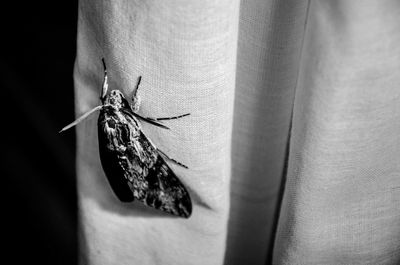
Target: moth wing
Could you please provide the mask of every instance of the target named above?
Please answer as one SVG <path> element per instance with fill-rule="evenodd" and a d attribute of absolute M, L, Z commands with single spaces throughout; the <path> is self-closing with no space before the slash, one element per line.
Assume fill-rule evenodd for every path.
<path fill-rule="evenodd" d="M 101 111 L 99 116 L 98 123 L 98 133 L 99 151 L 101 163 L 106 176 L 113 191 L 120 201 L 125 202 L 132 202 L 134 199 L 134 197 L 126 179 L 125 174 L 126 174 L 125 170 L 121 165 L 120 161 L 121 161 L 120 155 L 114 150 L 110 150 L 109 146 L 112 140 L 106 132 L 105 125 L 106 127 L 106 120 L 107 114 L 103 111 Z M 123 127 L 121 124 L 120 126 L 122 129 Z"/>
<path fill-rule="evenodd" d="M 147 187 L 140 193 L 130 184 L 129 184 L 136 199 L 148 206 L 179 216 L 187 218 L 191 215 L 192 209 L 192 205 L 189 193 L 175 174 L 165 161 L 158 150 L 154 146 L 141 130 L 139 138 L 139 143 L 145 146 L 152 146 L 157 153 L 156 155 L 156 159 L 152 166 L 143 170 L 148 170 L 145 180 Z M 150 148 L 142 148 L 145 150 L 153 150 Z"/>
<path fill-rule="evenodd" d="M 103 168 L 111 187 L 118 198 L 124 202 L 130 202 L 135 199 L 149 206 L 178 216 L 187 217 L 191 216 L 192 206 L 190 196 L 186 189 L 171 169 L 164 160 L 157 149 L 140 129 L 137 121 L 131 113 L 125 113 L 124 120 L 113 113 L 107 113 L 105 110 L 100 112 L 98 123 L 98 133 L 100 157 Z M 134 138 L 130 135 L 136 134 Z"/>

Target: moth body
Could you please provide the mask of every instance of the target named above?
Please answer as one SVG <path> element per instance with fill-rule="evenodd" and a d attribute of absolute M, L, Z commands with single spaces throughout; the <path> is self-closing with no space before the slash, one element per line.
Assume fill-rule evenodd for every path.
<path fill-rule="evenodd" d="M 188 114 L 173 117 L 157 118 L 145 118 L 137 114 L 141 100 L 136 94 L 141 80 L 140 76 L 130 104 L 121 91 L 117 90 L 108 91 L 108 78 L 105 63 L 103 59 L 104 73 L 103 86 L 100 99 L 102 104 L 89 111 L 72 123 L 64 127 L 61 131 L 64 131 L 78 124 L 91 114 L 99 110 L 98 125 L 98 138 L 100 158 L 103 169 L 112 189 L 117 197 L 123 202 L 130 202 L 137 200 L 150 207 L 181 217 L 188 218 L 192 211 L 192 205 L 189 193 L 165 161 L 165 159 L 186 168 L 183 164 L 169 157 L 162 151 L 156 147 L 144 133 L 141 127 L 140 120 L 162 128 L 169 129 L 158 121 L 177 119 L 190 115 Z"/>

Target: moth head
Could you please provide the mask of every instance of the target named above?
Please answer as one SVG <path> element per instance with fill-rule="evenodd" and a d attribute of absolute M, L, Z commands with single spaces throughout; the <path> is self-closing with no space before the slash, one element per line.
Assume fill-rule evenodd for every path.
<path fill-rule="evenodd" d="M 118 90 L 112 90 L 106 99 L 106 100 L 105 104 L 110 105 L 116 109 L 118 110 L 119 109 L 126 107 L 127 102 L 122 92 Z"/>

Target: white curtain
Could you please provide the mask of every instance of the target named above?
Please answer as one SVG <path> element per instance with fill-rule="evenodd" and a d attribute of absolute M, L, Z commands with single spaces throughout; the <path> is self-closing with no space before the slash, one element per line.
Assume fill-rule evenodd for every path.
<path fill-rule="evenodd" d="M 82 262 L 92 264 L 373 264 L 400 264 L 400 1 L 331 1 L 257 0 L 249 1 L 227 0 L 216 1 L 172 0 L 134 1 L 80 0 L 75 83 L 76 111 L 79 115 L 98 105 L 103 72 L 100 59 L 104 56 L 108 67 L 110 89 L 118 89 L 131 96 L 139 75 L 143 76 L 139 94 L 142 99 L 140 113 L 146 116 L 171 116 L 191 112 L 190 116 L 168 122 L 169 131 L 143 123 L 143 130 L 152 141 L 172 157 L 188 165 L 189 169 L 170 165 L 189 190 L 194 204 L 193 213 L 189 219 L 175 218 L 149 210 L 138 203 L 126 204 L 120 203 L 108 185 L 99 160 L 97 137 L 97 116 L 93 116 L 77 127 L 77 164 L 81 235 L 80 246 Z"/>

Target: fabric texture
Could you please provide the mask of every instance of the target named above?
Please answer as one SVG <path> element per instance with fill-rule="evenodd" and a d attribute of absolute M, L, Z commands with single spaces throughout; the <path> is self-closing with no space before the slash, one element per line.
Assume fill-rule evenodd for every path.
<path fill-rule="evenodd" d="M 292 0 L 218 1 L 127 1 L 106 1 L 80 0 L 79 9 L 77 55 L 75 69 L 75 91 L 77 116 L 98 105 L 103 72 L 100 58 L 105 58 L 108 68 L 110 89 L 120 89 L 129 99 L 140 74 L 143 80 L 138 93 L 142 100 L 140 112 L 144 116 L 158 117 L 178 115 L 190 112 L 190 116 L 177 120 L 165 121 L 172 130 L 165 130 L 143 123 L 143 131 L 153 142 L 170 156 L 188 165 L 189 170 L 170 164 L 176 174 L 189 190 L 194 204 L 191 219 L 174 218 L 136 203 L 121 204 L 108 185 L 100 163 L 97 139 L 97 114 L 77 126 L 77 161 L 81 256 L 83 264 L 397 264 L 400 260 L 400 48 L 400 4 L 396 1 L 296 1 Z"/>

